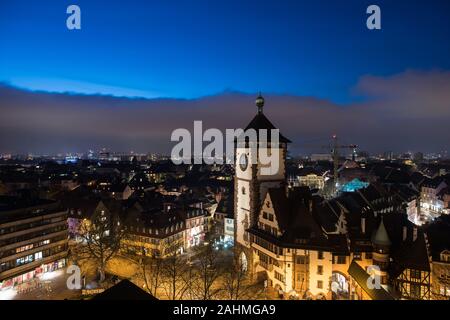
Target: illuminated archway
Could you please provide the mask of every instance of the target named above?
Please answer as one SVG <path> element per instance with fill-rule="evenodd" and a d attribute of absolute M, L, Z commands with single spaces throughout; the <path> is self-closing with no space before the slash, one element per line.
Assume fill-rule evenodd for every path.
<path fill-rule="evenodd" d="M 349 282 L 346 276 L 339 272 L 333 272 L 332 275 L 332 282 L 331 287 L 333 298 L 334 299 L 339 300 L 348 299 L 349 297 Z"/>

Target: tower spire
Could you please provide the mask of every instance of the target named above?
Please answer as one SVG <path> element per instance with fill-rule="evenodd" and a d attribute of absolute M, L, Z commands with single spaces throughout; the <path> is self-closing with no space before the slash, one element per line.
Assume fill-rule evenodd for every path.
<path fill-rule="evenodd" d="M 259 94 L 255 102 L 256 105 L 258 109 L 258 114 L 259 114 L 263 113 L 264 99 L 261 94 L 261 92 L 259 92 Z"/>

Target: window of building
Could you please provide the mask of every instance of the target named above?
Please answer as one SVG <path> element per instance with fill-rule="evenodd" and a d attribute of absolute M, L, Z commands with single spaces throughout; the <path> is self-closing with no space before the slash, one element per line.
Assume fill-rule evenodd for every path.
<path fill-rule="evenodd" d="M 421 292 L 421 286 L 417 284 L 411 284 L 410 287 L 410 294 L 412 298 L 420 298 Z"/>
<path fill-rule="evenodd" d="M 18 253 L 29 250 L 33 248 L 33 244 L 29 245 L 23 246 L 22 247 L 16 248 L 16 253 Z"/>
<path fill-rule="evenodd" d="M 367 252 L 366 254 L 365 252 L 365 258 L 368 259 L 372 259 L 372 253 L 371 252 Z"/>
<path fill-rule="evenodd" d="M 306 256 L 297 256 L 296 259 L 296 263 L 299 264 L 305 264 L 306 262 Z"/>
<path fill-rule="evenodd" d="M 317 288 L 319 289 L 323 289 L 323 281 L 322 280 L 318 280 L 317 283 Z"/>
<path fill-rule="evenodd" d="M 421 277 L 421 271 L 412 269 L 411 271 L 410 269 L 410 277 L 413 279 L 420 279 Z"/>
<path fill-rule="evenodd" d="M 276 236 L 277 236 L 278 232 L 276 228 L 272 228 L 272 234 Z"/>
<path fill-rule="evenodd" d="M 354 253 L 353 255 L 353 259 L 357 261 L 361 260 L 361 253 Z"/>
<path fill-rule="evenodd" d="M 16 265 L 20 265 L 32 262 L 33 260 L 33 255 L 30 255 L 16 259 Z"/>
<path fill-rule="evenodd" d="M 337 256 L 337 264 L 346 264 L 346 256 Z"/>
<path fill-rule="evenodd" d="M 270 221 L 274 221 L 274 218 L 273 214 L 269 214 L 268 216 L 268 220 Z"/>
<path fill-rule="evenodd" d="M 323 275 L 323 266 L 319 265 L 317 267 L 317 274 L 319 275 Z"/>
<path fill-rule="evenodd" d="M 318 259 L 320 260 L 324 259 L 324 256 L 323 251 L 318 251 Z"/>
<path fill-rule="evenodd" d="M 264 219 L 268 219 L 268 216 L 267 212 L 263 212 L 263 217 Z"/>
<path fill-rule="evenodd" d="M 276 271 L 273 273 L 275 274 L 275 278 L 280 281 L 283 282 L 284 282 L 284 278 L 282 274 L 281 274 Z"/>

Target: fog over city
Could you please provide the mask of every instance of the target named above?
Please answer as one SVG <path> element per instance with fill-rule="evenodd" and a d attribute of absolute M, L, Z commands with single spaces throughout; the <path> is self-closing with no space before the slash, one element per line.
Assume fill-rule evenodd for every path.
<path fill-rule="evenodd" d="M 150 99 L 68 93 L 32 92 L 3 83 L 0 87 L 0 137 L 0 152 L 32 152 L 37 153 L 82 152 L 91 149 L 107 148 L 116 151 L 157 152 L 168 153 L 173 143 L 169 143 L 171 132 L 177 128 L 192 129 L 194 120 L 202 120 L 204 129 L 211 128 L 223 129 L 246 125 L 246 121 L 257 111 L 254 105 L 255 93 L 245 93 L 229 90 L 214 95 L 191 99 L 161 98 Z M 450 118 L 450 72 L 437 70 L 424 71 L 407 70 L 400 73 L 385 77 L 365 75 L 352 87 L 347 89 L 348 95 L 359 102 L 342 104 L 312 96 L 298 96 L 264 93 L 266 103 L 264 111 L 281 131 L 293 141 L 292 154 L 318 152 L 324 151 L 319 148 L 336 132 L 343 142 L 359 144 L 361 150 L 380 152 L 391 150 L 398 152 L 410 151 L 436 152 L 448 150 L 448 125 Z"/>

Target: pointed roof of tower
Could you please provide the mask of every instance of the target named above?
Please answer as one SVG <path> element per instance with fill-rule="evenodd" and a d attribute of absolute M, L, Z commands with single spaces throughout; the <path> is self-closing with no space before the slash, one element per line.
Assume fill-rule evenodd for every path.
<path fill-rule="evenodd" d="M 255 103 L 258 109 L 258 111 L 254 118 L 252 120 L 247 126 L 244 131 L 248 130 L 249 129 L 254 129 L 256 132 L 259 139 L 259 129 L 264 129 L 269 130 L 268 135 L 268 141 L 270 141 L 270 130 L 273 129 L 277 129 L 263 113 L 264 99 L 260 94 L 257 98 Z M 290 143 L 291 141 L 285 137 L 280 132 L 279 135 L 279 142 L 286 143 Z"/>
<path fill-rule="evenodd" d="M 372 242 L 377 245 L 388 246 L 392 245 L 390 240 L 383 221 L 383 217 L 381 217 L 381 220 L 378 228 L 373 236 L 372 241 Z"/>

